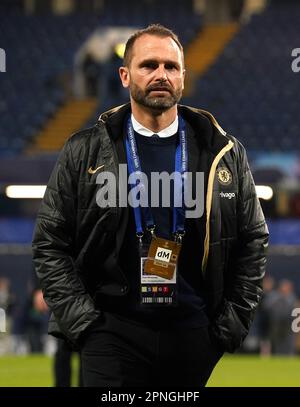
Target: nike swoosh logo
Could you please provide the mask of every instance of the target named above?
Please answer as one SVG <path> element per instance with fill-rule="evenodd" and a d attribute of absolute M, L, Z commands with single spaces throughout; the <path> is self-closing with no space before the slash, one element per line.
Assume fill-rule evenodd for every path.
<path fill-rule="evenodd" d="M 96 172 L 104 167 L 104 165 L 101 165 L 94 169 L 93 170 L 91 166 L 88 170 L 89 175 L 90 174 L 95 174 Z"/>

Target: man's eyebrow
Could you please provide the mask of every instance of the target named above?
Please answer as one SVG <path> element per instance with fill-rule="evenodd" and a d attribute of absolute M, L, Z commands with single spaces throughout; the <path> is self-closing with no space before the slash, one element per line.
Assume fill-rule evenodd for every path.
<path fill-rule="evenodd" d="M 158 60 L 154 59 L 145 59 L 141 61 L 139 65 L 150 64 L 157 64 L 159 63 Z"/>
<path fill-rule="evenodd" d="M 179 63 L 173 60 L 168 60 L 150 59 L 145 59 L 141 61 L 139 65 L 142 66 L 146 64 L 158 64 L 162 62 L 166 65 L 174 65 L 179 67 Z"/>

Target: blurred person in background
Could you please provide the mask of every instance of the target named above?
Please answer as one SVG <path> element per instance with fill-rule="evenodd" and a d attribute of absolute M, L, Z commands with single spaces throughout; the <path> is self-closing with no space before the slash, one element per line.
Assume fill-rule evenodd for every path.
<path fill-rule="evenodd" d="M 14 296 L 12 292 L 10 286 L 10 280 L 4 277 L 0 277 L 0 308 L 4 309 L 8 317 L 11 314 L 15 300 L 14 301 Z"/>
<path fill-rule="evenodd" d="M 82 66 L 83 71 L 86 83 L 86 88 L 88 97 L 89 96 L 97 96 L 99 77 L 99 76 L 101 72 L 101 68 L 99 64 L 95 59 L 92 53 L 87 53 L 85 56 Z"/>
<path fill-rule="evenodd" d="M 240 347 L 249 330 L 262 293 L 262 281 L 265 270 L 268 232 L 244 149 L 237 139 L 225 132 L 210 113 L 178 104 L 184 87 L 185 68 L 182 45 L 174 33 L 161 25 L 153 25 L 137 32 L 127 41 L 123 66 L 119 71 L 123 86 L 130 91 L 130 103 L 103 113 L 94 127 L 76 134 L 67 141 L 50 178 L 38 216 L 33 243 L 34 262 L 45 300 L 53 313 L 48 332 L 64 338 L 81 350 L 84 386 L 204 386 L 224 351 L 233 352 Z M 103 205 L 105 197 L 97 201 L 97 175 L 106 170 L 118 180 L 118 163 L 129 163 L 129 173 L 133 173 L 138 162 L 149 177 L 154 171 L 173 173 L 175 161 L 177 170 L 181 174 L 178 194 L 182 193 L 187 168 L 194 175 L 201 171 L 204 175 L 205 203 L 204 216 L 187 217 L 187 207 L 174 205 L 174 199 L 168 207 L 149 207 L 145 214 L 138 205 L 135 209 L 128 205 Z M 173 248 L 178 263 L 170 271 L 169 279 L 162 278 L 164 290 L 150 283 L 145 274 L 144 264 L 151 264 L 150 248 L 161 250 L 159 245 Z M 150 278 L 160 282 L 158 271 L 151 269 Z M 198 190 L 197 200 L 202 199 Z M 134 160 L 136 152 L 140 160 Z"/>
<path fill-rule="evenodd" d="M 49 309 L 47 305 L 44 300 L 42 291 L 38 288 L 34 288 L 34 289 L 29 297 L 25 310 L 26 314 L 25 319 L 25 323 L 28 341 L 29 343 L 29 351 L 32 353 L 44 353 L 45 349 L 46 336 L 47 332 L 47 326 L 49 318 Z"/>
<path fill-rule="evenodd" d="M 57 338 L 56 343 L 56 349 L 54 355 L 53 363 L 54 383 L 54 387 L 71 387 L 72 375 L 72 356 L 74 353 L 74 351 L 70 345 L 63 339 Z M 33 306 L 35 310 L 41 314 L 48 314 L 49 309 L 44 299 L 42 291 L 40 288 L 36 287 L 33 293 Z M 78 384 L 80 387 L 83 385 L 82 381 L 81 366 L 80 361 L 79 364 Z"/>
<path fill-rule="evenodd" d="M 271 355 L 272 351 L 271 340 L 271 332 L 272 320 L 273 308 L 274 302 L 276 298 L 276 291 L 274 285 L 274 280 L 271 276 L 266 276 L 263 281 L 263 295 L 258 310 L 257 315 L 258 333 L 260 341 L 260 354 L 263 356 L 267 356 Z"/>
<path fill-rule="evenodd" d="M 292 329 L 292 323 L 293 319 L 292 314 L 293 309 L 297 307 L 297 300 L 294 289 L 293 283 L 286 279 L 284 279 L 279 282 L 277 291 L 273 295 L 271 307 L 272 309 L 270 323 L 270 336 L 272 352 L 273 354 L 290 355 L 294 355 L 296 351 L 296 336 Z"/>
<path fill-rule="evenodd" d="M 11 326 L 12 320 L 11 322 L 12 314 L 15 302 L 14 296 L 11 291 L 9 279 L 4 277 L 0 277 L 0 310 L 5 313 L 5 318 L 3 322 L 3 328 L 1 322 L 0 337 L 0 355 L 7 353 L 12 351 L 10 344 Z"/>
<path fill-rule="evenodd" d="M 74 350 L 67 341 L 63 339 L 57 338 L 57 348 L 54 357 L 54 371 L 55 387 L 71 387 L 72 377 L 72 358 L 74 354 Z M 78 386 L 81 387 L 83 386 L 82 371 L 80 359 L 80 355 L 79 353 L 78 382 Z"/>
<path fill-rule="evenodd" d="M 101 69 L 101 74 L 99 82 L 99 98 L 102 102 L 101 107 L 102 110 L 106 110 L 113 106 L 114 101 L 118 100 L 120 104 L 125 103 L 128 99 L 128 95 L 125 89 L 121 86 L 120 80 L 116 74 L 122 64 L 122 59 L 118 54 L 116 49 L 117 45 L 115 45 L 111 48 L 110 57 L 106 62 L 102 64 Z"/>

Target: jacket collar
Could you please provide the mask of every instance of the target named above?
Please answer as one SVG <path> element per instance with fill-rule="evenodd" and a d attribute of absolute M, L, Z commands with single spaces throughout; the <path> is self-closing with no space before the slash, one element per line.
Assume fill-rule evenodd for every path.
<path fill-rule="evenodd" d="M 190 124 L 194 131 L 196 136 L 199 140 L 201 145 L 211 151 L 212 153 L 216 154 L 227 144 L 229 139 L 224 131 L 218 123 L 212 114 L 204 110 L 194 108 L 183 105 L 178 105 L 178 111 L 186 121 Z M 124 134 L 124 129 L 125 119 L 131 111 L 130 102 L 110 110 L 100 115 L 98 122 L 106 123 L 105 124 L 111 137 L 115 140 Z"/>
<path fill-rule="evenodd" d="M 115 140 L 120 137 L 124 134 L 125 119 L 131 112 L 130 102 L 126 104 L 121 105 L 114 108 L 103 113 L 99 116 L 98 123 L 102 123 L 105 124 L 108 131 L 112 139 Z"/>
<path fill-rule="evenodd" d="M 204 110 L 190 107 L 183 105 L 179 105 L 179 111 L 182 115 L 185 120 L 189 123 L 194 130 L 196 136 L 199 140 L 201 145 L 211 151 L 212 153 L 217 154 L 228 142 L 228 138 L 225 131 L 221 127 L 216 120 L 212 114 Z"/>

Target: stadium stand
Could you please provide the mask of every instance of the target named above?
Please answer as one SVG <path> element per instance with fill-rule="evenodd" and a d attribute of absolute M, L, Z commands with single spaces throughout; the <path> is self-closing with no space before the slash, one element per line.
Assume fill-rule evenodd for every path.
<path fill-rule="evenodd" d="M 96 28 L 113 26 L 142 26 L 158 21 L 170 25 L 169 16 L 169 9 L 176 9 L 170 26 L 181 34 L 182 40 L 186 44 L 191 40 L 199 28 L 200 23 L 198 15 L 193 14 L 193 0 L 182 2 L 169 1 L 157 2 L 155 8 L 146 0 L 141 1 L 134 0 L 130 9 L 125 2 L 105 1 L 101 16 L 90 13 L 73 14 L 65 16 L 43 15 L 35 15 L 25 16 L 17 9 L 0 6 L 0 48 L 5 49 L 7 56 L 7 71 L 4 77 L 0 77 L 0 94 L 4 96 L 0 101 L 1 126 L 0 131 L 0 150 L 1 154 L 21 152 L 35 136 L 55 114 L 58 108 L 63 105 L 66 100 L 64 85 L 67 76 L 72 74 L 75 53 L 87 38 Z"/>
<path fill-rule="evenodd" d="M 299 74 L 294 73 L 291 68 L 292 59 L 291 55 L 292 49 L 298 47 L 297 40 L 299 36 L 300 16 L 299 3 L 286 1 L 270 3 L 263 13 L 253 16 L 250 22 L 241 27 L 238 33 L 226 47 L 217 60 L 211 67 L 196 83 L 192 96 L 184 100 L 188 104 L 200 106 L 214 113 L 219 120 L 222 126 L 240 139 L 248 149 L 274 151 L 278 150 L 285 151 L 300 148 L 300 118 L 298 113 L 300 105 L 299 94 Z"/>
<path fill-rule="evenodd" d="M 1 153 L 22 151 L 34 135 L 56 111 L 58 107 L 64 101 L 64 92 L 60 82 L 64 73 L 71 70 L 75 51 L 98 23 L 98 17 L 91 15 L 53 16 L 49 15 L 35 16 L 26 16 L 14 11 L 0 10 L 0 46 L 6 50 L 7 58 L 7 71 L 4 76 L 0 78 L 0 93 L 2 97 L 0 101 L 1 126 L 0 133 L 0 149 Z"/>

